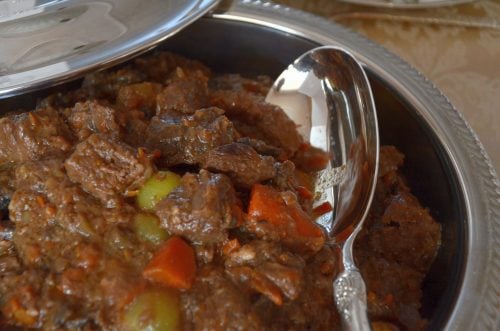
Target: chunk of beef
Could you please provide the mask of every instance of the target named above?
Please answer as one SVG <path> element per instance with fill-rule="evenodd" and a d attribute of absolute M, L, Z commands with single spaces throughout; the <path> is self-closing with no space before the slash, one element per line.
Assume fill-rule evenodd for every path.
<path fill-rule="evenodd" d="M 217 243 L 223 241 L 227 236 L 227 229 L 235 226 L 235 220 L 233 220 L 233 210 L 235 203 L 235 194 L 230 179 L 222 174 L 213 174 L 202 169 L 198 175 L 188 173 L 182 177 L 181 185 L 174 190 L 165 198 L 157 204 L 156 213 L 160 219 L 162 225 L 170 234 L 182 236 L 195 243 Z"/>
<path fill-rule="evenodd" d="M 240 247 L 230 252 L 227 256 L 225 263 L 226 271 L 235 282 L 244 284 L 267 297 L 277 305 L 282 305 L 284 301 L 283 296 L 291 300 L 295 300 L 300 294 L 302 287 L 303 269 L 305 265 L 305 261 L 299 256 L 283 250 L 279 244 L 265 241 L 255 240 Z"/>
<path fill-rule="evenodd" d="M 192 116 L 185 116 L 173 114 L 165 114 L 153 117 L 147 131 L 146 138 L 146 146 L 151 149 L 157 149 L 161 151 L 161 163 L 166 166 L 171 166 L 179 164 L 199 164 L 204 160 L 208 151 L 218 146 L 233 142 L 237 136 L 232 124 L 224 115 L 223 110 L 216 108 L 199 109 Z"/>
<path fill-rule="evenodd" d="M 78 144 L 74 152 L 65 162 L 65 168 L 70 179 L 74 182 L 78 183 L 86 190 L 105 203 L 115 203 L 110 200 L 118 196 L 126 195 L 128 191 L 137 189 L 144 181 L 150 177 L 153 171 L 151 161 L 147 156 L 140 153 L 136 153 L 132 148 L 122 143 L 114 141 L 103 135 L 93 134 L 84 141 Z"/>
<path fill-rule="evenodd" d="M 416 198 L 411 194 L 399 172 L 398 168 L 403 164 L 403 155 L 395 148 L 391 146 L 381 147 L 379 176 L 371 210 L 355 243 L 354 254 L 363 276 L 367 281 L 367 287 L 372 293 L 368 302 L 368 309 L 371 319 L 385 319 L 394 320 L 409 329 L 422 329 L 422 319 L 419 313 L 420 301 L 422 294 L 421 285 L 425 275 L 439 247 L 441 232 L 440 225 L 433 219 L 428 210 L 422 207 Z"/>
<path fill-rule="evenodd" d="M 16 224 L 13 239 L 20 257 L 24 264 L 30 266 L 41 266 L 59 271 L 74 259 L 74 246 L 83 240 L 99 241 L 99 234 L 106 232 L 107 223 L 127 222 L 129 220 L 119 220 L 124 217 L 116 210 L 113 217 L 111 211 L 105 211 L 97 200 L 69 180 L 65 174 L 58 174 L 59 170 L 42 178 L 38 176 L 44 174 L 43 168 L 37 174 L 16 179 L 21 184 L 12 197 L 9 207 L 10 220 Z"/>
<path fill-rule="evenodd" d="M 211 105 L 224 109 L 228 118 L 233 122 L 237 130 L 244 136 L 262 140 L 269 144 L 283 149 L 288 157 L 292 156 L 298 149 L 302 143 L 302 138 L 296 130 L 296 125 L 285 113 L 282 109 L 276 106 L 266 103 L 262 97 L 246 91 L 237 91 L 217 90 L 211 92 Z"/>
<path fill-rule="evenodd" d="M 205 160 L 203 163 L 203 167 L 211 171 L 225 173 L 232 179 L 235 184 L 244 187 L 249 188 L 254 184 L 274 177 L 275 173 L 274 164 L 274 158 L 267 156 L 261 156 L 251 147 L 247 145 L 238 143 L 223 145 L 215 148 L 209 151 Z"/>
<path fill-rule="evenodd" d="M 4 220 L 2 220 L 0 224 L 0 273 L 4 278 L 6 275 L 18 273 L 22 271 L 22 267 L 18 259 L 16 250 L 13 242 L 12 241 L 15 228 L 12 222 Z"/>
<path fill-rule="evenodd" d="M 281 191 L 294 191 L 294 188 L 299 185 L 295 176 L 295 166 L 293 162 L 287 160 L 282 163 L 278 162 L 274 164 L 276 171 L 276 175 L 271 182 L 274 187 Z"/>
<path fill-rule="evenodd" d="M 255 79 L 251 79 L 245 78 L 238 74 L 224 74 L 222 75 L 218 75 L 212 78 L 209 82 L 209 87 L 213 90 L 223 90 L 240 91 L 242 90 L 253 93 L 257 95 L 266 96 L 273 83 L 269 76 L 259 76 Z"/>
<path fill-rule="evenodd" d="M 175 77 L 170 80 L 165 88 L 157 95 L 157 115 L 168 112 L 177 112 L 185 114 L 192 114 L 197 110 L 208 106 L 208 90 L 207 85 L 208 77 L 204 76 L 201 72 L 187 76 L 182 69 L 177 68 Z"/>
<path fill-rule="evenodd" d="M 336 267 L 338 262 L 332 249 L 325 247 L 315 255 L 311 259 L 304 268 L 302 283 L 302 288 L 300 294 L 296 299 L 285 301 L 283 305 L 278 306 L 268 300 L 259 299 L 255 304 L 258 312 L 262 319 L 268 321 L 268 327 L 272 330 L 318 330 L 341 329 L 340 320 L 338 314 L 335 309 L 330 308 L 334 306 L 332 285 L 334 277 L 338 271 Z M 318 318 L 318 312 L 321 312 L 321 318 Z"/>
<path fill-rule="evenodd" d="M 389 198 L 389 204 L 381 218 L 381 227 L 372 229 L 369 241 L 372 254 L 383 254 L 384 257 L 401 264 L 410 266 L 423 273 L 427 272 L 427 269 L 433 260 L 439 243 L 440 233 L 440 226 L 433 219 L 428 210 L 422 207 L 414 196 L 409 193 L 401 192 Z M 403 241 L 397 239 L 402 237 L 407 239 Z"/>
<path fill-rule="evenodd" d="M 382 183 L 375 188 L 380 191 L 389 191 L 394 192 L 397 190 L 403 190 L 409 192 L 409 190 L 402 176 L 398 173 L 398 169 L 403 165 L 404 161 L 404 155 L 393 146 L 381 146 L 380 150 L 379 175 L 379 179 Z"/>
<path fill-rule="evenodd" d="M 122 140 L 129 145 L 137 148 L 144 147 L 144 139 L 149 122 L 145 117 L 145 115 L 141 110 L 128 110 L 123 113 L 124 118 L 125 126 L 123 130 Z"/>
<path fill-rule="evenodd" d="M 16 169 L 14 163 L 8 163 L 0 165 L 0 217 L 2 214 L 7 209 L 10 202 L 11 197 L 14 191 L 13 174 Z"/>
<path fill-rule="evenodd" d="M 105 134 L 116 139 L 120 138 L 131 145 L 138 147 L 143 146 L 143 140 L 148 124 L 143 111 L 132 108 L 128 109 L 112 106 L 106 102 L 93 100 L 75 104 L 74 108 L 68 108 L 64 111 L 71 128 L 80 141 L 84 140 L 93 133 L 98 133 Z"/>
<path fill-rule="evenodd" d="M 271 156 L 279 160 L 280 160 L 284 157 L 283 153 L 284 153 L 282 149 L 274 146 L 269 145 L 263 141 L 257 139 L 253 139 L 248 137 L 242 137 L 237 140 L 237 142 L 243 144 L 247 145 L 251 147 L 260 154 L 263 155 L 267 156 Z"/>
<path fill-rule="evenodd" d="M 380 146 L 380 153 L 379 176 L 382 177 L 387 175 L 391 172 L 395 172 L 403 165 L 404 159 L 404 155 L 398 150 L 393 146 Z"/>
<path fill-rule="evenodd" d="M 134 109 L 143 112 L 148 119 L 152 117 L 156 112 L 156 98 L 162 89 L 162 85 L 160 84 L 148 82 L 144 82 L 140 83 L 132 84 L 121 87 L 118 92 L 117 101 L 118 105 L 126 109 L 130 110 Z"/>
<path fill-rule="evenodd" d="M 47 108 L 25 113 L 4 117 L 0 119 L 0 140 L 2 148 L 0 148 L 0 163 L 11 162 L 20 162 L 60 156 L 64 155 L 70 151 L 72 146 L 72 136 L 68 128 L 59 114 L 51 108 Z"/>
<path fill-rule="evenodd" d="M 408 329 L 423 330 L 418 325 L 422 326 L 422 321 L 419 312 L 422 295 L 421 284 L 426 274 L 415 271 L 413 268 L 379 257 L 365 255 L 358 265 L 368 288 L 371 294 L 369 298 L 367 306 L 370 319 L 374 320 L 379 319 L 396 321 Z"/>
<path fill-rule="evenodd" d="M 127 204 L 111 209 L 104 208 L 100 202 L 71 181 L 64 175 L 48 175 L 44 179 L 40 176 L 45 172 L 48 162 L 44 161 L 44 165 L 39 167 L 38 174 L 24 176 L 17 179 L 22 188 L 15 191 L 9 208 L 11 221 L 15 223 L 15 230 L 12 236 L 12 241 L 23 267 L 46 271 L 44 286 L 37 294 L 37 308 L 41 311 L 38 322 L 46 328 L 70 328 L 74 325 L 76 316 L 80 316 L 80 323 L 86 321 L 104 328 L 117 319 L 118 314 L 126 303 L 125 299 L 129 294 L 131 285 L 139 278 L 142 270 L 152 255 L 152 249 L 141 244 L 132 230 L 132 219 L 136 210 Z M 7 296 L 17 297 L 20 289 L 16 287 L 11 289 Z M 36 169 L 36 164 L 28 164 L 26 168 Z M 78 303 L 74 312 L 71 303 Z"/>
<path fill-rule="evenodd" d="M 45 189 L 45 184 L 49 177 L 53 177 L 58 180 L 63 181 L 67 178 L 65 174 L 64 165 L 64 160 L 59 158 L 57 159 L 52 159 L 37 161 L 28 161 L 16 167 L 14 172 L 13 181 L 13 186 L 17 189 L 23 188 L 26 189 L 31 189 L 40 192 Z"/>
<path fill-rule="evenodd" d="M 195 60 L 191 60 L 181 56 L 168 52 L 155 52 L 154 54 L 136 59 L 134 62 L 134 68 L 146 75 L 147 79 L 154 82 L 163 83 L 168 79 L 177 68 L 181 68 L 186 75 L 193 73 L 197 75 L 200 73 L 209 78 L 211 72 L 209 68 L 204 65 L 200 62 Z"/>
<path fill-rule="evenodd" d="M 28 270 L 21 273 L 3 276 L 0 285 L 0 295 L 2 299 L 0 302 L 2 315 L 8 318 L 15 326 L 26 328 L 33 328 L 41 326 L 40 319 L 41 312 L 37 301 L 39 292 L 46 275 L 42 270 Z"/>
<path fill-rule="evenodd" d="M 109 70 L 92 73 L 86 76 L 83 82 L 82 87 L 79 91 L 80 94 L 84 94 L 87 99 L 104 99 L 112 103 L 114 103 L 121 87 L 132 84 L 142 82 L 145 77 L 144 73 L 130 65 L 129 65 L 117 70 Z"/>
<path fill-rule="evenodd" d="M 264 326 L 258 316 L 253 310 L 252 306 L 248 297 L 237 288 L 229 279 L 225 277 L 222 269 L 211 267 L 206 267 L 200 270 L 193 286 L 189 292 L 183 293 L 182 297 L 183 329 L 190 330 L 263 330 Z"/>
<path fill-rule="evenodd" d="M 20 258 L 24 266 L 49 268 L 59 272 L 68 265 L 70 257 L 73 256 L 74 245 L 81 239 L 82 235 L 89 236 L 93 226 L 89 221 L 96 222 L 100 221 L 92 210 L 81 210 L 89 207 L 87 203 L 80 203 L 76 206 L 70 206 L 58 205 L 52 201 L 44 194 L 30 190 L 17 190 L 14 194 L 9 208 L 10 218 L 16 225 L 16 230 L 13 237 L 13 241 Z M 77 214 L 78 218 L 73 219 L 75 208 L 82 212 Z M 68 194 L 68 190 L 61 190 Z"/>
<path fill-rule="evenodd" d="M 125 125 L 125 119 L 123 115 L 112 106 L 103 102 L 92 100 L 91 101 L 79 102 L 69 111 L 67 119 L 71 129 L 80 140 L 84 140 L 93 133 L 99 133 L 106 134 L 113 137 L 120 137 L 122 129 Z"/>

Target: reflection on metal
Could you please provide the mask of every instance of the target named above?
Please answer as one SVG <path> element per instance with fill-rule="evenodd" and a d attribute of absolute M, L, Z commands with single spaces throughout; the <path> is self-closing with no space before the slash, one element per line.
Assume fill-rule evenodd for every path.
<path fill-rule="evenodd" d="M 0 27 L 0 40 L 8 46 L 0 48 L 0 73 L 16 73 L 27 71 L 31 68 L 35 68 L 53 64 L 59 60 L 78 54 L 82 54 L 107 42 L 115 40 L 127 31 L 127 27 L 111 16 L 110 12 L 112 8 L 109 3 L 93 2 L 78 6 L 42 13 L 29 17 L 3 23 Z M 11 82 L 14 77 L 14 74 L 10 78 Z M 68 35 L 68 30 L 73 31 Z"/>
<path fill-rule="evenodd" d="M 217 4 L 218 0 L 150 0 L 146 2 L 138 0 L 103 0 L 89 1 L 67 0 L 2 0 L 0 6 L 0 98 L 2 98 L 52 85 L 75 78 L 91 70 L 101 69 L 124 60 L 141 51 L 145 51 L 199 18 Z"/>
<path fill-rule="evenodd" d="M 325 170 L 319 174 L 317 184 L 318 198 L 316 203 L 320 204 L 327 200 L 333 207 L 333 211 L 324 215 L 317 221 L 325 228 L 330 242 L 341 249 L 344 270 L 334 284 L 335 296 L 346 330 L 370 330 L 367 317 L 365 287 L 352 257 L 352 246 L 370 207 L 377 178 L 379 145 L 377 120 L 373 98 L 367 78 L 360 64 L 346 51 L 333 47 L 319 47 L 308 52 L 301 56 L 280 75 L 266 97 L 266 101 L 280 106 L 297 124 L 303 137 L 313 146 L 329 152 L 330 160 Z"/>

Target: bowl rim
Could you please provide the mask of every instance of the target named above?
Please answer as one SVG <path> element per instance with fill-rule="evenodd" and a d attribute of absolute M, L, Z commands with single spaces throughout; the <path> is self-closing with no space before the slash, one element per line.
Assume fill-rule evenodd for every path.
<path fill-rule="evenodd" d="M 494 330 L 500 323 L 500 249 L 500 183 L 491 161 L 478 138 L 470 126 L 444 95 L 427 79 L 419 72 L 393 53 L 357 33 L 328 20 L 302 11 L 264 1 L 254 0 L 240 0 L 221 10 L 211 13 L 211 18 L 250 23 L 304 38 L 323 45 L 340 46 L 350 52 L 370 71 L 395 88 L 402 97 L 430 127 L 435 134 L 457 176 L 458 183 L 463 194 L 464 201 L 466 233 L 465 263 L 462 282 L 459 289 L 459 293 L 445 326 L 445 330 L 471 329 L 486 330 Z"/>

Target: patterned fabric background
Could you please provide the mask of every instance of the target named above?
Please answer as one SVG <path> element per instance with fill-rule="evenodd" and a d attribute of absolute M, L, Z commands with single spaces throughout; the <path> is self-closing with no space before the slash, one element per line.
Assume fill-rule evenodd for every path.
<path fill-rule="evenodd" d="M 466 4 L 428 9 L 409 10 L 387 9 L 347 4 L 342 2 L 330 0 L 280 0 L 276 2 L 309 11 L 315 14 L 325 16 L 362 34 L 383 45 L 410 63 L 434 83 L 464 116 L 478 135 L 492 159 L 497 172 L 500 171 L 500 0 L 478 1 Z"/>

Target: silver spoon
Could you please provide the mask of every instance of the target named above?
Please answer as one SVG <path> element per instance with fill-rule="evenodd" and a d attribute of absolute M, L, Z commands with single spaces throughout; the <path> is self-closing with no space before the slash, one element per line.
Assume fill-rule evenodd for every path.
<path fill-rule="evenodd" d="M 354 262 L 352 250 L 353 244 L 371 205 L 378 171 L 379 144 L 377 118 L 372 94 L 366 75 L 360 64 L 347 52 L 339 48 L 327 46 L 313 49 L 302 55 L 276 79 L 266 98 L 267 102 L 280 106 L 295 123 L 304 139 L 314 146 L 329 152 L 331 157 L 327 168 L 318 175 L 315 189 L 320 196 L 316 201 L 316 205 L 328 201 L 333 207 L 333 211 L 322 216 L 318 221 L 324 228 L 327 234 L 328 243 L 341 249 L 343 270 L 334 282 L 334 296 L 345 330 L 370 330 L 366 307 L 366 291 L 364 281 Z"/>

